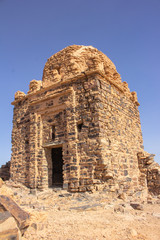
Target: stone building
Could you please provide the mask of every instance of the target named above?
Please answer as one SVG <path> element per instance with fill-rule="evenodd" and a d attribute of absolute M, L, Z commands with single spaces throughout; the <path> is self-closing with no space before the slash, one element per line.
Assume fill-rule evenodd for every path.
<path fill-rule="evenodd" d="M 32 80 L 29 86 L 29 90 L 27 94 L 19 91 L 15 93 L 14 108 L 12 139 L 11 178 L 22 183 L 31 188 L 36 188 L 43 189 L 47 187 L 60 186 L 71 191 L 88 191 L 101 186 L 105 187 L 106 191 L 123 191 L 129 194 L 142 190 L 146 188 L 146 176 L 139 168 L 138 153 L 144 153 L 142 136 L 137 97 L 136 92 L 130 92 L 127 82 L 122 82 L 120 76 L 111 60 L 101 52 L 90 46 L 81 46 L 73 45 L 66 48 L 50 57 L 46 63 L 44 68 L 42 81 Z"/>

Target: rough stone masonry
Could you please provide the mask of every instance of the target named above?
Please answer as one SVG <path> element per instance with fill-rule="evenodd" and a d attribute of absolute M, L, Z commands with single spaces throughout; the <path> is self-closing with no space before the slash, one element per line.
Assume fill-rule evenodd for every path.
<path fill-rule="evenodd" d="M 12 103 L 14 108 L 12 139 L 12 149 L 11 166 L 10 171 L 12 180 L 21 182 L 28 187 L 33 189 L 37 188 L 42 189 L 56 186 L 60 186 L 73 192 L 80 191 L 91 191 L 94 189 L 105 188 L 106 192 L 125 192 L 130 195 L 139 192 L 143 193 L 147 191 L 148 176 L 152 179 L 151 173 L 150 176 L 144 162 L 147 158 L 151 160 L 149 164 L 153 163 L 153 156 L 144 151 L 140 120 L 138 108 L 139 105 L 136 92 L 130 92 L 127 82 L 122 82 L 120 76 L 111 60 L 101 52 L 91 46 L 83 46 L 73 45 L 66 48 L 50 57 L 46 63 L 44 68 L 42 81 L 32 80 L 29 86 L 29 90 L 27 94 L 19 91 L 15 93 L 15 99 Z M 157 192 L 160 186 L 159 170 L 157 170 L 154 185 Z"/>

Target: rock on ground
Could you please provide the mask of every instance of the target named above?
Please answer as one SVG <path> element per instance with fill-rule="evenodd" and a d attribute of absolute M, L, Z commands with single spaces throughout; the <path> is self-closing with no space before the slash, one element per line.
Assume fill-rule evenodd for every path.
<path fill-rule="evenodd" d="M 150 197 L 150 204 L 128 199 L 125 200 L 121 199 L 110 199 L 105 192 L 101 191 L 92 193 L 69 193 L 64 190 L 58 189 L 51 189 L 33 194 L 30 193 L 29 189 L 15 186 L 14 184 L 8 183 L 8 187 L 13 191 L 14 199 L 20 206 L 24 210 L 30 213 L 31 219 L 31 223 L 24 233 L 23 232 L 22 240 L 76 240 L 104 240 L 102 239 L 111 240 L 160 240 L 160 209 L 159 198 L 151 199 Z M 130 204 L 138 204 L 136 209 Z"/>

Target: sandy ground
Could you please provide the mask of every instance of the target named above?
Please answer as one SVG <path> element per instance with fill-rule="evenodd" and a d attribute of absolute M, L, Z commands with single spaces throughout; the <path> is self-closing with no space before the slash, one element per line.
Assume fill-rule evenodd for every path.
<path fill-rule="evenodd" d="M 153 204 L 140 204 L 141 210 L 136 210 L 130 205 L 130 201 L 126 200 L 125 202 L 120 199 L 110 199 L 105 192 L 85 193 L 69 193 L 63 190 L 57 189 L 49 189 L 43 192 L 38 192 L 34 195 L 29 193 L 29 190 L 15 187 L 12 186 L 12 190 L 16 201 L 22 208 L 31 214 L 31 224 L 24 233 L 22 240 L 39 240 L 43 239 L 48 240 L 99 240 L 103 239 L 110 240 L 160 240 L 160 200 Z"/>
<path fill-rule="evenodd" d="M 78 240 L 83 239 L 85 240 L 90 239 L 111 239 L 115 240 L 136 239 L 145 239 L 160 240 L 160 219 L 152 215 L 153 208 L 146 208 L 145 211 L 146 212 L 134 214 L 128 213 L 114 213 L 112 207 L 108 209 L 100 209 L 94 210 L 94 209 L 79 211 L 73 211 L 63 210 L 57 211 L 53 210 L 49 211 L 47 218 L 44 222 L 38 225 L 38 230 L 33 230 L 32 226 L 24 235 L 24 239 L 57 239 L 62 240 L 64 239 L 69 240 L 73 239 Z M 155 211 L 158 209 L 160 213 L 160 207 L 154 206 Z"/>

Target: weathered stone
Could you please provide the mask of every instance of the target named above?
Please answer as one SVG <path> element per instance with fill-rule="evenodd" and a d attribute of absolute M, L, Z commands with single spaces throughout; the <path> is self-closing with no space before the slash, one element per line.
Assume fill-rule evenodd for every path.
<path fill-rule="evenodd" d="M 17 220 L 19 228 L 22 229 L 28 226 L 29 225 L 30 215 L 19 207 L 10 197 L 4 195 L 0 195 L 0 203 L 7 211 L 11 213 L 13 217 Z"/>
<path fill-rule="evenodd" d="M 15 94 L 15 100 L 19 100 L 23 99 L 24 96 L 25 98 L 25 93 L 20 91 L 17 91 Z"/>
<path fill-rule="evenodd" d="M 127 233 L 133 237 L 136 237 L 138 235 L 136 230 L 132 228 L 128 228 L 130 229 L 127 229 Z"/>
<path fill-rule="evenodd" d="M 123 192 L 119 194 L 118 197 L 118 198 L 123 200 L 124 202 L 126 199 L 126 194 Z"/>
<path fill-rule="evenodd" d="M 124 207 L 121 205 L 118 205 L 114 206 L 114 212 L 119 213 L 124 213 L 125 211 Z"/>
<path fill-rule="evenodd" d="M 0 189 L 0 195 L 6 195 L 10 197 L 13 197 L 14 194 L 12 189 L 6 186 L 6 184 L 3 184 Z"/>
<path fill-rule="evenodd" d="M 136 210 L 143 210 L 143 205 L 138 203 L 130 203 L 131 207 Z"/>
<path fill-rule="evenodd" d="M 46 63 L 44 68 L 42 81 L 31 80 L 28 95 L 18 91 L 15 95 L 13 123 L 12 138 L 11 179 L 22 183 L 34 190 L 38 188 L 42 189 L 53 186 L 63 187 L 72 192 L 93 191 L 93 188 L 99 190 L 103 184 L 108 192 L 115 193 L 120 189 L 125 193 L 130 195 L 139 190 L 147 189 L 147 176 L 142 170 L 140 161 L 138 162 L 138 153 L 143 152 L 143 143 L 138 106 L 139 105 L 136 92 L 130 92 L 127 82 L 122 82 L 115 66 L 109 58 L 101 52 L 90 46 L 80 46 L 74 45 L 66 48 L 50 57 Z M 152 156 L 146 162 L 148 165 L 152 160 Z"/>
<path fill-rule="evenodd" d="M 40 90 L 42 83 L 41 81 L 33 80 L 30 82 L 28 94 L 31 93 L 35 92 L 39 90 Z"/>
<path fill-rule="evenodd" d="M 10 161 L 8 162 L 4 165 L 3 164 L 0 168 L 0 178 L 4 180 L 3 181 L 9 180 L 10 176 Z M 0 179 L 0 188 L 2 183 Z"/>
<path fill-rule="evenodd" d="M 139 168 L 141 172 L 140 179 L 142 186 L 146 180 L 147 181 L 147 185 L 149 192 L 155 195 L 159 195 L 160 193 L 160 166 L 158 163 L 154 162 L 154 154 L 150 154 L 146 152 L 139 152 L 138 155 L 138 160 Z"/>
<path fill-rule="evenodd" d="M 93 211 L 100 207 L 101 209 L 102 205 L 100 204 L 94 204 L 92 205 L 86 205 L 78 207 L 71 207 L 70 210 L 85 211 L 92 211 L 93 209 Z"/>
<path fill-rule="evenodd" d="M 1 177 L 0 179 L 0 189 L 2 187 L 3 183 L 3 181 Z"/>
<path fill-rule="evenodd" d="M 157 218 L 160 218 L 160 213 L 153 213 L 153 216 Z"/>
<path fill-rule="evenodd" d="M 19 240 L 21 239 L 21 235 L 16 223 L 15 219 L 12 216 L 8 211 L 4 211 L 6 212 L 0 213 L 0 239 L 3 240 L 9 240 L 13 239 L 15 240 Z"/>
<path fill-rule="evenodd" d="M 6 210 L 3 206 L 3 205 L 0 204 L 0 213 L 7 211 Z"/>

